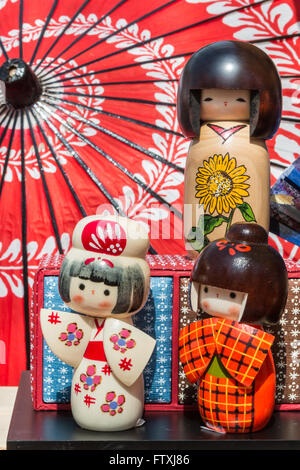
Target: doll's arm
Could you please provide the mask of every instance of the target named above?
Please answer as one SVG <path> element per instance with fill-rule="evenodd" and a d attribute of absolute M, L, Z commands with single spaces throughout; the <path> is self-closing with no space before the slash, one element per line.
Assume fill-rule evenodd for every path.
<path fill-rule="evenodd" d="M 147 364 L 155 347 L 156 341 L 150 336 L 146 334 L 139 329 L 130 324 L 114 318 L 110 318 L 105 321 L 104 332 L 104 349 L 107 360 L 115 376 L 125 385 L 130 386 L 136 381 L 143 371 Z"/>
<path fill-rule="evenodd" d="M 49 347 L 59 359 L 73 367 L 77 367 L 81 360 L 87 346 L 91 332 L 91 319 L 86 316 L 74 313 L 47 309 L 41 309 L 40 314 L 40 322 L 43 335 Z"/>
<path fill-rule="evenodd" d="M 251 325 L 239 323 L 232 321 L 219 318 L 217 327 L 218 333 L 216 336 L 216 346 L 219 357 L 223 365 L 230 375 L 238 381 L 242 385 L 248 387 L 253 383 L 265 360 L 270 351 L 274 340 L 274 336 L 266 332 Z"/>
<path fill-rule="evenodd" d="M 185 374 L 190 383 L 196 383 L 202 376 L 206 370 L 215 352 L 215 346 L 213 326 L 213 322 L 204 323 L 202 320 L 191 323 L 180 330 L 179 337 L 179 357 Z"/>

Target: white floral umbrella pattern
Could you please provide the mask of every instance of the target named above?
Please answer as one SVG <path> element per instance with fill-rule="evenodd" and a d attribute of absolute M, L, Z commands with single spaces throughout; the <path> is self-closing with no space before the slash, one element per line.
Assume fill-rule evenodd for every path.
<path fill-rule="evenodd" d="M 284 109 L 280 130 L 269 144 L 272 166 L 272 183 L 297 156 L 299 139 L 299 27 L 296 4 L 291 0 L 227 0 L 223 1 L 197 0 L 146 1 L 130 0 L 113 1 L 79 0 L 68 2 L 51 1 L 1 0 L 0 5 L 1 39 L 0 43 L 2 91 L 0 109 L 0 212 L 1 216 L 0 251 L 0 340 L 5 349 L 0 370 L 0 385 L 17 385 L 20 372 L 29 362 L 29 305 L 34 274 L 42 255 L 68 251 L 73 227 L 82 216 L 111 210 L 142 222 L 149 230 L 152 253 L 185 254 L 182 238 L 182 207 L 184 166 L 189 142 L 181 134 L 176 117 L 177 84 L 184 64 L 194 51 L 206 44 L 221 39 L 237 39 L 251 42 L 264 49 L 274 60 L 283 79 Z M 21 93 L 19 103 L 9 87 L 24 67 L 31 78 L 30 90 L 35 87 L 31 100 Z M 299 249 L 271 234 L 271 241 L 284 256 L 294 259 L 299 256 Z"/>

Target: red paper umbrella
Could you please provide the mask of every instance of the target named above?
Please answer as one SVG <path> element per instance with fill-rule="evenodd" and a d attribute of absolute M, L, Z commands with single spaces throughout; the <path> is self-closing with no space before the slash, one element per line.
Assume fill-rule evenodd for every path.
<path fill-rule="evenodd" d="M 203 45 L 222 39 L 235 39 L 249 41 L 264 49 L 275 60 L 282 78 L 284 97 L 284 111 L 281 129 L 270 143 L 271 160 L 281 170 L 296 158 L 299 130 L 299 36 L 296 1 L 284 0 L 170 0 L 101 0 L 44 1 L 0 0 L 1 40 L 0 44 L 2 93 L 0 109 L 0 224 L 0 385 L 16 385 L 21 371 L 29 362 L 29 304 L 34 273 L 43 254 L 63 253 L 69 249 L 72 230 L 80 217 L 108 211 L 126 215 L 144 224 L 149 230 L 152 253 L 185 254 L 182 238 L 182 211 L 184 166 L 189 142 L 183 136 L 176 120 L 177 83 L 186 60 Z M 294 257 L 299 254 L 296 248 L 275 237 L 272 242 L 287 256 Z M 277 170 L 272 173 L 273 181 L 279 176 Z"/>

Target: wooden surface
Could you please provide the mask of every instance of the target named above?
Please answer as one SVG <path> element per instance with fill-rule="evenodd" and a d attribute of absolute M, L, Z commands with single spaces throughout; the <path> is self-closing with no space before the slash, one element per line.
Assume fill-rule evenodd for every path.
<path fill-rule="evenodd" d="M 201 428 L 198 414 L 189 412 L 151 412 L 145 413 L 146 424 L 138 428 L 123 432 L 104 433 L 88 431 L 79 428 L 74 421 L 69 411 L 33 411 L 30 393 L 30 379 L 29 372 L 27 371 L 22 374 L 7 439 L 7 449 L 12 450 L 44 449 L 55 450 L 105 450 L 109 451 L 122 450 L 170 450 L 174 451 L 187 450 L 255 450 L 300 450 L 300 412 L 275 412 L 268 426 L 258 433 L 239 435 L 223 435 L 214 433 Z"/>

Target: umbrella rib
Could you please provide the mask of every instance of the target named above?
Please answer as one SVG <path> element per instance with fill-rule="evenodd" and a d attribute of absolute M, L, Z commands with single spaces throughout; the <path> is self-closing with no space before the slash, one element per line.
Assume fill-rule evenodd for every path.
<path fill-rule="evenodd" d="M 60 33 L 52 44 L 42 58 L 38 65 L 34 68 L 34 73 L 38 70 L 45 59 L 61 38 L 67 30 L 72 24 L 75 20 L 76 18 L 90 1 L 91 0 L 85 0 L 84 2 L 70 20 Z"/>
<path fill-rule="evenodd" d="M 262 38 L 250 41 L 249 42 L 249 43 L 254 44 L 266 42 L 273 41 L 288 39 L 295 38 L 300 36 L 300 33 L 293 33 L 295 34 L 290 34 L 278 36 L 273 36 L 266 38 Z"/>
<path fill-rule="evenodd" d="M 108 191 L 105 187 L 93 172 L 88 166 L 81 158 L 71 145 L 68 142 L 59 131 L 51 122 L 47 117 L 42 115 L 43 120 L 47 123 L 48 127 L 50 128 L 71 154 L 77 162 L 89 177 L 105 196 L 113 206 L 121 215 L 125 215 Z M 35 104 L 34 107 L 40 114 L 39 108 L 42 106 Z"/>
<path fill-rule="evenodd" d="M 281 121 L 296 122 L 300 122 L 300 118 L 296 118 L 284 116 L 281 119 Z"/>
<path fill-rule="evenodd" d="M 6 51 L 1 38 L 0 39 L 0 47 L 4 55 L 6 60 L 9 60 L 9 57 Z"/>
<path fill-rule="evenodd" d="M 66 52 L 71 49 L 74 45 L 84 37 L 94 28 L 99 24 L 109 15 L 115 11 L 115 10 L 128 1 L 129 0 L 121 0 L 121 1 L 105 14 L 98 20 L 73 41 L 61 52 L 44 67 L 42 72 L 39 76 L 39 78 L 41 78 L 48 75 L 51 72 L 48 72 L 44 73 L 45 70 L 49 68 L 52 64 L 54 62 L 59 58 Z M 59 63 L 58 67 L 61 65 Z"/>
<path fill-rule="evenodd" d="M 81 205 L 77 196 L 69 181 L 67 176 L 59 163 L 55 154 L 54 150 L 47 137 L 44 130 L 41 125 L 33 109 L 31 107 L 30 111 L 36 121 L 38 126 L 42 133 L 44 137 L 46 142 L 50 149 L 52 154 L 57 162 L 70 189 L 72 194 L 80 208 L 81 212 L 84 218 L 86 215 L 84 209 L 81 210 Z M 57 134 L 60 135 L 59 139 L 68 149 L 76 159 L 76 154 L 79 158 L 79 161 L 77 160 L 80 165 L 88 175 L 91 177 L 92 172 L 76 153 L 72 147 L 68 143 L 64 142 L 63 136 L 57 131 Z M 103 186 L 101 182 L 99 182 L 102 188 L 100 188 L 102 192 L 109 201 L 120 215 L 125 216 L 126 215 L 115 202 L 112 197 L 106 189 L 103 193 Z M 148 251 L 152 254 L 157 254 L 156 250 L 150 245 Z M 51 124 L 45 117 L 44 119 L 51 130 Z M 84 167 L 80 164 L 83 163 Z M 53 132 L 55 130 L 52 128 Z M 99 184 L 96 185 L 99 187 Z M 93 178 L 91 178 L 94 182 Z"/>
<path fill-rule="evenodd" d="M 159 155 L 152 152 L 122 136 L 116 133 L 94 123 L 92 121 L 82 117 L 64 108 L 47 101 L 49 105 L 76 119 L 81 122 L 83 122 L 105 134 L 125 144 L 130 147 L 135 149 L 148 156 L 151 158 L 155 159 L 179 172 L 184 173 L 184 168 L 180 167 L 172 162 L 171 162 L 164 158 Z"/>
<path fill-rule="evenodd" d="M 26 196 L 25 165 L 25 144 L 24 139 L 25 135 L 24 128 L 24 112 L 22 108 L 21 113 L 20 129 L 21 147 L 21 205 L 22 227 L 21 226 L 22 245 L 23 276 L 24 296 L 25 329 L 25 341 L 27 357 L 27 368 L 29 367 L 30 353 L 30 334 L 29 327 L 30 323 L 29 312 L 29 291 L 28 272 L 28 268 L 27 235 L 27 203 Z"/>
<path fill-rule="evenodd" d="M 182 214 L 167 201 L 146 185 L 143 181 L 138 178 L 126 168 L 103 150 L 101 149 L 82 134 L 65 121 L 60 119 L 57 115 L 52 115 L 52 116 L 71 131 L 72 133 L 77 135 L 82 141 L 86 143 L 99 153 L 111 163 L 118 168 L 132 180 L 150 194 L 157 200 L 168 207 L 170 211 L 174 213 L 178 218 L 182 219 Z M 39 104 L 38 106 L 45 109 L 43 105 Z M 46 112 L 50 112 L 46 110 Z"/>
<path fill-rule="evenodd" d="M 4 183 L 8 164 L 9 159 L 15 130 L 18 114 L 17 112 L 16 112 L 10 136 L 8 145 L 4 164 L 1 178 L 0 187 L 0 199 L 1 197 Z M 12 117 L 14 113 L 11 113 L 11 115 L 7 124 L 1 136 L 0 141 L 0 145 L 1 145 L 8 129 L 9 124 Z"/>
<path fill-rule="evenodd" d="M 68 104 L 80 107 L 87 110 L 96 111 L 101 114 L 118 119 L 121 119 L 141 126 L 155 130 L 161 131 L 166 133 L 170 133 L 179 137 L 185 138 L 182 134 L 173 130 L 168 129 L 149 123 L 122 115 L 99 109 L 96 109 L 90 106 L 68 100 L 62 98 L 58 98 L 53 96 L 49 96 L 51 99 Z"/>
<path fill-rule="evenodd" d="M 94 75 L 122 70 L 147 64 L 169 60 L 193 55 L 194 51 L 183 53 L 154 59 L 137 62 L 132 63 L 110 68 L 93 71 L 87 72 L 83 74 L 72 77 L 61 78 L 57 79 L 58 73 L 55 77 L 51 77 L 47 80 L 41 80 L 42 86 L 47 86 L 53 83 L 63 83 L 69 80 L 82 78 L 87 76 Z M 54 81 L 47 81 L 51 79 Z"/>
<path fill-rule="evenodd" d="M 10 113 L 9 113 L 4 116 L 3 117 L 0 123 L 0 125 L 1 127 L 3 123 L 7 117 L 9 118 L 8 121 L 5 126 L 2 133 L 1 134 L 0 141 L 0 145 L 1 145 L 3 141 L 7 131 L 9 127 L 9 125 L 13 115 L 13 112 L 12 112 Z"/>
<path fill-rule="evenodd" d="M 164 82 L 164 83 L 173 82 L 177 82 L 180 80 L 178 79 L 152 79 L 150 80 L 141 80 L 127 81 L 111 82 L 91 83 L 92 84 L 86 83 L 80 84 L 81 89 L 83 87 L 87 87 L 92 86 L 90 87 L 102 86 L 121 85 L 142 84 L 150 84 Z M 50 86 L 46 85 L 46 91 L 58 88 L 61 88 L 61 85 L 54 86 Z M 66 85 L 67 88 L 78 87 L 79 85 L 77 84 L 69 84 L 71 85 Z"/>
<path fill-rule="evenodd" d="M 23 0 L 20 0 L 19 17 L 19 55 L 20 59 L 23 59 L 23 36 L 22 38 L 23 32 L 23 5 Z"/>
<path fill-rule="evenodd" d="M 70 73 L 70 71 L 66 71 L 62 73 L 58 73 L 55 77 L 50 77 L 47 79 L 42 81 L 42 84 L 45 86 L 55 83 L 64 83 L 69 80 L 83 78 L 91 75 L 95 75 L 122 70 L 143 65 L 162 61 L 189 56 L 193 55 L 195 51 L 192 51 L 183 53 L 144 61 L 137 62 L 99 70 L 87 72 L 83 74 L 72 77 L 68 77 L 60 79 L 56 79 L 59 75 L 63 75 L 65 73 Z M 260 43 L 279 40 L 294 38 L 300 36 L 300 33 L 296 33 L 294 34 L 277 36 L 250 41 L 248 43 Z M 72 72 L 77 69 L 83 67 L 87 64 L 81 64 L 79 67 L 72 68 Z M 49 81 L 52 79 L 54 81 Z"/>
<path fill-rule="evenodd" d="M 102 98 L 109 100 L 121 101 L 137 103 L 155 105 L 166 106 L 175 107 L 176 105 L 175 103 L 165 102 L 161 102 L 159 101 L 142 99 L 125 97 L 120 97 L 104 95 L 99 95 L 89 94 L 88 97 L 97 99 Z M 87 95 L 83 93 L 71 92 L 67 92 L 63 91 L 65 92 L 51 92 L 51 94 L 58 95 L 66 95 L 82 97 L 86 98 L 88 96 Z M 45 91 L 44 92 L 45 95 L 50 96 L 48 95 L 50 94 Z"/>
<path fill-rule="evenodd" d="M 68 176 L 64 170 L 57 157 L 55 151 L 44 130 L 39 120 L 34 111 L 30 108 L 30 111 L 38 126 L 40 131 L 41 132 L 48 147 L 59 169 L 72 195 L 77 205 L 82 216 L 84 217 L 87 215 L 76 193 Z"/>
<path fill-rule="evenodd" d="M 54 13 L 58 3 L 58 0 L 54 0 L 53 4 L 47 17 L 44 25 L 39 36 L 38 40 L 33 53 L 29 64 L 32 65 L 37 53 L 43 38 L 46 30 Z"/>
<path fill-rule="evenodd" d="M 44 191 L 47 203 L 50 216 L 51 222 L 53 229 L 58 250 L 60 254 L 63 254 L 63 249 L 61 243 L 58 227 L 53 206 L 46 179 L 45 177 L 44 170 L 41 160 L 39 151 L 36 139 L 33 130 L 28 110 L 25 107 L 25 112 L 27 120 L 29 127 L 30 133 L 34 148 L 35 154 L 37 161 L 42 181 Z"/>
<path fill-rule="evenodd" d="M 234 13 L 244 9 L 264 3 L 270 0 L 260 0 L 250 5 L 245 5 L 224 13 L 221 13 L 212 17 L 205 19 L 163 34 L 147 39 L 136 44 L 131 45 L 125 48 L 118 50 L 99 58 L 92 60 L 74 68 L 73 71 L 81 67 L 88 66 L 94 63 L 116 55 L 130 50 L 136 48 L 143 46 L 153 41 L 170 36 L 174 34 L 179 33 L 186 30 L 209 22 L 226 16 L 226 15 Z M 117 34 L 131 26 L 132 24 L 136 24 L 141 21 L 145 17 L 141 17 L 118 30 L 104 38 L 80 52 L 65 61 L 62 65 L 74 59 L 100 44 L 102 42 Z M 62 75 L 68 72 L 65 71 L 59 73 L 56 75 Z M 156 13 L 158 9 L 148 14 L 148 15 Z M 172 1 L 168 4 L 164 5 L 164 7 L 168 5 L 173 3 Z M 59 67 L 58 65 L 53 71 Z"/>
<path fill-rule="evenodd" d="M 282 75 L 280 76 L 282 80 L 283 79 L 293 79 L 300 78 L 300 74 L 295 74 L 291 75 Z"/>
<path fill-rule="evenodd" d="M 139 18 L 129 23 L 122 27 L 105 37 L 101 39 L 87 48 L 71 57 L 71 58 L 67 59 L 61 64 L 59 64 L 51 70 L 51 72 L 55 71 L 59 67 L 64 65 L 72 60 L 85 53 L 107 40 L 113 37 L 129 27 L 140 22 L 141 21 L 154 14 L 168 6 L 169 6 L 178 1 L 179 0 L 171 0 L 157 8 L 143 15 Z M 50 73 L 49 71 L 47 75 Z"/>

